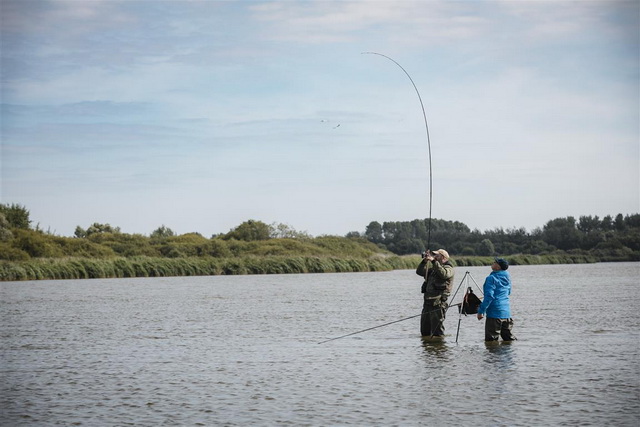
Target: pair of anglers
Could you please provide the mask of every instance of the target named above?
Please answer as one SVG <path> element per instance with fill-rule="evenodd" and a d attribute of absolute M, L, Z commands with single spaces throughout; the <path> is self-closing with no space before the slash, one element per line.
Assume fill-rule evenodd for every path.
<path fill-rule="evenodd" d="M 424 278 L 421 291 L 424 295 L 424 303 L 421 315 L 421 336 L 426 337 L 440 337 L 444 335 L 444 323 L 447 307 L 447 300 L 452 291 L 454 275 L 454 269 L 447 251 L 443 249 L 428 251 L 423 254 L 423 258 L 415 272 Z M 477 311 L 477 319 L 482 320 L 486 315 L 485 330 L 485 341 L 497 341 L 501 336 L 504 341 L 511 341 L 516 339 L 512 332 L 513 322 L 511 317 L 509 297 L 511 293 L 512 286 L 510 274 L 507 270 L 509 266 L 507 260 L 496 257 L 491 267 L 492 271 L 486 279 L 483 286 L 484 298 Z"/>

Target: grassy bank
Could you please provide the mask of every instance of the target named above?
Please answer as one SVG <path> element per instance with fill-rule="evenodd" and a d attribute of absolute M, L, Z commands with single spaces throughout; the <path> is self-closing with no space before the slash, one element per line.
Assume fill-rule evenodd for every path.
<path fill-rule="evenodd" d="M 420 260 L 420 256 L 375 256 L 367 258 L 354 258 L 307 256 L 255 256 L 220 258 L 208 257 L 168 258 L 139 256 L 130 258 L 120 257 L 98 259 L 77 257 L 63 258 L 42 258 L 25 261 L 0 261 L 0 281 L 110 278 L 230 275 L 353 272 L 369 272 L 416 268 Z M 516 255 L 507 257 L 511 265 L 568 264 L 614 261 L 638 261 L 638 259 L 599 259 L 591 255 L 552 254 L 548 255 Z M 490 266 L 494 257 L 474 257 L 454 257 L 453 264 L 459 267 L 470 266 Z"/>
<path fill-rule="evenodd" d="M 554 264 L 573 264 L 594 263 L 604 261 L 622 261 L 617 259 L 604 260 L 592 255 L 584 254 L 575 255 L 569 254 L 547 254 L 545 255 L 517 255 L 505 257 L 509 261 L 510 265 L 531 265 Z M 455 266 L 488 266 L 492 264 L 494 257 L 481 257 L 477 256 L 467 257 L 462 256 L 454 259 Z"/>
<path fill-rule="evenodd" d="M 387 271 L 398 269 L 412 269 L 417 265 L 418 257 L 376 256 L 365 259 L 355 258 L 320 257 L 308 256 L 292 257 L 270 256 L 250 256 L 239 258 L 221 258 L 207 257 L 173 258 L 141 257 L 126 258 L 122 257 L 104 259 L 74 258 L 36 259 L 19 262 L 0 262 L 0 280 L 5 281 L 61 279 L 116 278 L 133 277 L 203 276 L 214 275 L 277 274 L 345 272 Z"/>

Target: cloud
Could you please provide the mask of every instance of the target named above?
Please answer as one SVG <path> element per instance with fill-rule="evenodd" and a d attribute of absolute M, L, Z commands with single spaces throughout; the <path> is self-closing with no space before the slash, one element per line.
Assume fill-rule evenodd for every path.
<path fill-rule="evenodd" d="M 323 43 L 364 42 L 368 36 L 381 30 L 387 33 L 390 41 L 412 44 L 419 40 L 423 43 L 441 43 L 445 40 L 451 41 L 456 39 L 472 37 L 490 24 L 485 18 L 477 15 L 466 13 L 464 8 L 454 2 L 429 2 L 409 1 L 395 2 L 377 1 L 373 2 L 355 1 L 340 2 L 328 1 L 290 2 L 263 2 L 249 8 L 258 22 L 270 24 L 264 35 L 273 40 L 314 44 Z"/>
<path fill-rule="evenodd" d="M 338 1 L 50 2 L 3 1 L 2 93 L 3 97 L 3 199 L 23 203 L 48 221 L 85 224 L 98 220 L 84 207 L 81 219 L 71 212 L 49 219 L 47 213 L 66 211 L 54 203 L 79 208 L 73 198 L 83 194 L 97 204 L 94 212 L 109 212 L 127 232 L 143 221 L 128 217 L 118 204 L 130 204 L 147 221 L 185 231 L 222 232 L 250 217 L 287 223 L 314 233 L 345 232 L 374 220 L 412 219 L 426 216 L 427 148 L 420 106 L 409 81 L 392 62 L 359 53 L 372 50 L 394 57 L 412 75 L 425 104 L 433 146 L 436 217 L 467 220 L 472 228 L 504 224 L 530 227 L 575 207 L 601 209 L 632 205 L 638 198 L 638 2 L 562 2 Z M 513 186 L 507 209 L 488 201 L 495 181 Z M 631 198 L 611 191 L 598 176 L 616 175 Z M 213 217 L 225 222 L 218 229 Z M 558 197 L 557 189 L 570 195 Z"/>
<path fill-rule="evenodd" d="M 634 27 L 633 21 L 624 18 L 636 15 L 635 21 L 637 22 L 637 2 L 631 1 L 610 1 L 606 0 L 573 2 L 569 1 L 555 2 L 534 2 L 503 0 L 499 0 L 500 7 L 510 16 L 519 21 L 527 24 L 527 33 L 530 39 L 543 39 L 549 41 L 570 38 L 582 38 L 589 33 L 589 29 L 597 29 L 600 37 L 618 36 Z"/>

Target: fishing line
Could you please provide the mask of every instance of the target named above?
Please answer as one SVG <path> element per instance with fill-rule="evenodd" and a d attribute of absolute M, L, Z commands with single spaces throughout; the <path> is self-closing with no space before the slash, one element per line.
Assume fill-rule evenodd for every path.
<path fill-rule="evenodd" d="M 428 147 L 429 167 L 429 210 L 428 233 L 427 244 L 426 249 L 428 250 L 430 246 L 431 227 L 432 215 L 432 197 L 433 191 L 432 181 L 433 183 L 432 174 L 432 162 L 431 147 L 428 124 L 423 102 L 417 87 L 409 74 L 398 62 L 386 55 L 375 52 L 362 52 L 362 54 L 371 54 L 381 56 L 393 62 L 404 72 L 411 82 L 419 99 L 423 115 L 425 126 Z"/>
<path fill-rule="evenodd" d="M 422 315 L 440 310 L 443 308 L 437 308 L 419 314 L 404 318 L 368 328 L 347 334 L 322 341 L 317 344 L 321 344 L 354 335 L 374 329 L 390 325 L 396 323 L 408 320 Z M 469 271 L 467 271 L 464 276 L 453 295 L 450 301 L 454 301 L 456 296 L 466 279 L 467 281 L 467 286 L 469 283 L 469 279 L 471 279 L 482 294 L 482 290 L 477 283 Z M 464 301 L 456 304 L 451 304 L 444 308 L 446 313 L 450 308 L 458 306 L 461 312 Z M 444 322 L 443 318 L 440 322 Z M 457 341 L 457 335 L 456 337 L 456 343 Z M 460 324 L 460 320 L 458 324 Z"/>
<path fill-rule="evenodd" d="M 416 315 L 401 319 L 383 324 L 384 325 L 379 325 L 362 330 L 351 333 L 337 337 L 333 338 L 320 342 L 318 342 L 318 344 L 322 344 L 331 341 L 339 339 L 364 332 L 367 331 L 385 326 L 414 318 L 420 316 L 421 316 L 422 313 Z"/>
<path fill-rule="evenodd" d="M 324 341 L 318 342 L 318 344 L 322 344 L 331 341 L 336 340 L 357 334 L 368 331 L 374 329 L 390 325 L 396 323 L 408 320 L 422 315 L 423 314 L 434 312 L 442 309 L 443 308 L 438 308 L 429 311 L 408 317 L 386 323 L 354 332 L 337 337 L 332 338 Z M 461 304 L 454 304 L 446 307 L 445 311 L 452 307 L 460 305 Z"/>

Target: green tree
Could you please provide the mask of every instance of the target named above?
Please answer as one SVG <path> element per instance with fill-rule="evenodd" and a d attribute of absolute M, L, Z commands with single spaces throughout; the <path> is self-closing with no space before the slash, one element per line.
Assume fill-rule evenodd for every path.
<path fill-rule="evenodd" d="M 580 216 L 579 221 L 577 227 L 581 232 L 586 233 L 593 231 L 599 230 L 602 222 L 597 215 L 595 217 L 589 216 Z"/>
<path fill-rule="evenodd" d="M 625 246 L 635 251 L 640 251 L 640 227 L 631 230 L 624 234 L 620 239 Z"/>
<path fill-rule="evenodd" d="M 581 249 L 589 250 L 595 247 L 601 243 L 605 241 L 605 233 L 601 231 L 593 230 L 595 231 L 590 231 L 584 234 L 581 240 Z"/>
<path fill-rule="evenodd" d="M 549 245 L 545 242 L 541 240 L 533 240 L 529 245 L 524 251 L 524 252 L 535 255 L 540 254 L 546 252 L 552 252 L 556 248 Z"/>
<path fill-rule="evenodd" d="M 408 222 L 399 221 L 395 222 L 383 222 L 382 228 L 385 238 L 385 243 L 390 242 L 394 243 L 398 243 L 404 240 L 409 240 L 415 237 L 413 230 L 412 224 Z"/>
<path fill-rule="evenodd" d="M 29 229 L 31 221 L 29 218 L 30 213 L 25 207 L 18 204 L 0 204 L 0 214 L 3 214 L 8 223 L 10 228 Z"/>
<path fill-rule="evenodd" d="M 286 224 L 282 223 L 274 223 L 270 225 L 270 238 L 290 238 L 294 239 L 305 238 L 312 238 L 307 232 L 301 232 L 296 230 L 292 227 Z"/>
<path fill-rule="evenodd" d="M 176 235 L 173 230 L 167 227 L 163 224 L 158 228 L 151 233 L 150 236 L 152 238 L 157 238 L 161 239 L 163 238 L 172 237 Z"/>
<path fill-rule="evenodd" d="M 626 227 L 624 226 L 626 226 L 623 215 L 622 214 L 618 214 L 615 219 L 614 222 L 614 224 L 616 231 L 623 231 Z"/>
<path fill-rule="evenodd" d="M 257 241 L 270 239 L 271 233 L 271 228 L 265 222 L 253 220 L 249 220 L 244 222 L 226 234 L 224 238 L 228 240 L 233 239 L 244 241 Z"/>
<path fill-rule="evenodd" d="M 494 255 L 495 251 L 495 249 L 494 245 L 491 240 L 487 239 L 483 239 L 479 244 L 476 250 L 477 254 L 479 255 L 486 256 L 490 256 Z"/>
<path fill-rule="evenodd" d="M 93 234 L 110 233 L 116 234 L 121 232 L 119 227 L 114 227 L 109 224 L 93 223 L 86 231 L 86 235 L 87 237 Z"/>
<path fill-rule="evenodd" d="M 613 229 L 613 219 L 610 215 L 606 215 L 608 216 L 603 217 L 600 227 L 603 231 L 608 231 Z"/>
<path fill-rule="evenodd" d="M 383 243 L 383 234 L 382 225 L 376 221 L 372 221 L 366 226 L 365 235 L 366 239 L 376 244 Z"/>
<path fill-rule="evenodd" d="M 461 255 L 466 256 L 472 256 L 476 255 L 476 254 L 475 250 L 472 247 L 466 246 L 462 249 L 461 254 Z"/>
<path fill-rule="evenodd" d="M 407 254 L 419 254 L 425 249 L 423 241 L 418 239 L 403 239 L 398 241 L 397 241 L 392 244 L 392 251 L 395 253 L 404 255 Z"/>
<path fill-rule="evenodd" d="M 581 244 L 582 233 L 576 228 L 576 221 L 574 217 L 569 216 L 565 218 L 558 218 L 548 221 L 546 225 L 543 228 L 542 237 L 545 242 L 562 250 L 567 250 L 579 248 Z"/>
<path fill-rule="evenodd" d="M 0 241 L 7 241 L 12 238 L 12 233 L 10 229 L 9 230 L 10 225 L 5 216 L 3 213 L 0 213 Z"/>
<path fill-rule="evenodd" d="M 624 221 L 627 227 L 632 228 L 636 228 L 640 229 L 640 214 L 632 214 L 634 215 L 629 215 L 625 216 Z"/>
<path fill-rule="evenodd" d="M 79 226 L 77 226 L 74 232 L 74 236 L 77 238 L 85 238 L 87 237 L 87 233 L 86 230 Z"/>

